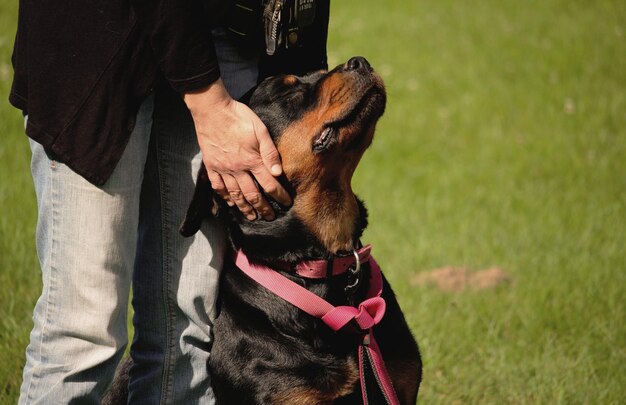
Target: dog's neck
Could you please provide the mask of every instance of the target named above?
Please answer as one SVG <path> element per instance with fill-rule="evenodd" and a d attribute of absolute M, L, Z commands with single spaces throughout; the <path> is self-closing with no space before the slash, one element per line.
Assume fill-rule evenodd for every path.
<path fill-rule="evenodd" d="M 295 214 L 302 222 L 308 231 L 316 237 L 329 253 L 334 254 L 341 251 L 351 251 L 355 245 L 355 231 L 359 232 L 357 239 L 362 231 L 362 227 L 359 223 L 363 215 L 356 198 L 353 193 L 340 190 L 318 190 L 313 189 L 298 195 L 295 200 L 293 210 Z"/>
<path fill-rule="evenodd" d="M 273 203 L 277 218 L 270 222 L 262 220 L 248 221 L 239 213 L 229 208 L 226 223 L 234 249 L 242 249 L 251 260 L 262 262 L 280 260 L 289 263 L 297 263 L 304 260 L 329 259 L 338 255 L 343 251 L 350 251 L 356 247 L 363 232 L 367 225 L 367 212 L 363 203 L 356 196 L 349 202 L 355 205 L 348 210 L 339 206 L 334 209 L 307 209 L 304 203 L 313 203 L 305 198 L 300 200 L 296 197 L 293 208 L 285 209 Z"/>

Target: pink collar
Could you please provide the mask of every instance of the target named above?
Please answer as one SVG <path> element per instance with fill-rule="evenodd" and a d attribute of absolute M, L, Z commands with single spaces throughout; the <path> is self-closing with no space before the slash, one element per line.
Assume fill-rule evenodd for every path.
<path fill-rule="evenodd" d="M 273 293 L 312 316 L 320 319 L 334 331 L 338 331 L 353 320 L 364 333 L 364 337 L 359 346 L 359 363 L 363 400 L 363 404 L 368 404 L 365 380 L 365 368 L 363 364 L 367 363 L 377 376 L 376 380 L 378 385 L 389 405 L 395 405 L 400 404 L 383 361 L 381 352 L 374 338 L 372 328 L 379 323 L 385 312 L 385 301 L 381 296 L 383 287 L 382 274 L 375 260 L 370 256 L 371 246 L 367 245 L 358 252 L 359 257 L 370 264 L 370 284 L 367 299 L 356 307 L 346 306 L 335 306 L 274 270 L 265 266 L 251 263 L 245 254 L 240 250 L 236 254 L 235 263 L 238 268 L 252 279 Z M 302 267 L 317 275 L 322 274 L 322 266 L 318 264 L 312 265 L 308 264 Z M 322 278 L 327 275 L 325 266 Z M 341 269 L 344 265 L 343 261 L 337 268 Z M 343 271 L 346 271 L 351 264 L 348 264 Z M 333 274 L 335 274 L 335 264 L 333 264 Z M 353 264 L 356 258 L 351 258 Z M 327 261 L 313 261 L 317 263 Z"/>
<path fill-rule="evenodd" d="M 329 274 L 333 276 L 339 275 L 344 273 L 352 266 L 356 264 L 356 254 L 359 258 L 359 263 L 363 263 L 367 262 L 370 256 L 371 249 L 371 245 L 367 245 L 355 252 L 355 255 L 336 257 L 330 260 L 307 260 L 299 262 L 293 267 L 287 263 L 283 262 L 272 263 L 276 268 L 288 272 L 293 271 L 300 276 L 307 278 L 318 279 L 326 278 Z M 333 267 L 329 270 L 329 264 Z"/>

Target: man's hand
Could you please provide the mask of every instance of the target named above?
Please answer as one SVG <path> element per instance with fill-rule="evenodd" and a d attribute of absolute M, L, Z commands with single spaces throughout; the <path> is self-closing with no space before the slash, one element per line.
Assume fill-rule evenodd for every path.
<path fill-rule="evenodd" d="M 275 215 L 271 207 L 257 187 L 254 178 L 265 192 L 281 204 L 287 206 L 291 205 L 291 198 L 276 179 L 282 172 L 279 155 L 265 126 L 254 112 L 245 105 L 232 99 L 220 79 L 201 91 L 184 94 L 184 100 L 192 114 L 202 155 L 213 189 L 232 206 L 236 205 L 248 220 L 255 220 L 257 211 L 265 220 L 273 220 Z"/>

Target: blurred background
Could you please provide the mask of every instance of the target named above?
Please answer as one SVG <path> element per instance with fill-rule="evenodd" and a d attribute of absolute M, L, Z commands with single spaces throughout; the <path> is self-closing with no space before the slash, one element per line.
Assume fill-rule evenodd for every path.
<path fill-rule="evenodd" d="M 373 251 L 395 290 L 423 353 L 424 375 L 419 402 L 433 404 L 626 404 L 626 1 L 497 0 L 386 0 L 337 0 L 332 2 L 328 60 L 331 67 L 357 54 L 366 57 L 385 80 L 388 92 L 387 112 L 379 123 L 376 138 L 356 173 L 354 188 L 370 210 L 370 226 L 362 240 L 373 245 Z M 30 153 L 20 113 L 6 101 L 13 73 L 10 63 L 17 13 L 17 0 L 0 1 L 0 404 L 13 404 L 17 399 L 32 310 L 42 284 L 34 246 L 36 204 L 29 168 Z"/>

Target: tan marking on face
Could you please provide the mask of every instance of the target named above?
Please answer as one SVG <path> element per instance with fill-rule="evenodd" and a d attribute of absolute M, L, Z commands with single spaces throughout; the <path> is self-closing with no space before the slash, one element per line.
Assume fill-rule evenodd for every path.
<path fill-rule="evenodd" d="M 308 121 L 304 120 L 300 124 L 290 127 L 281 138 L 278 147 L 282 160 L 284 173 L 297 190 L 292 209 L 296 214 L 331 253 L 352 249 L 354 228 L 359 212 L 358 205 L 351 186 L 351 179 L 365 148 L 345 152 L 341 151 L 341 145 L 336 145 L 332 153 L 317 155 L 312 152 L 310 133 L 320 134 L 321 126 L 309 125 Z M 368 131 L 366 138 L 371 138 L 374 131 L 373 125 Z"/>
<path fill-rule="evenodd" d="M 351 187 L 352 176 L 364 152 L 371 142 L 374 133 L 375 123 L 363 129 L 359 122 L 337 128 L 338 143 L 330 150 L 317 154 L 313 153 L 312 146 L 314 139 L 320 135 L 327 124 L 335 122 L 350 113 L 361 100 L 354 90 L 350 77 L 337 73 L 326 78 L 319 93 L 321 96 L 315 108 L 309 111 L 284 131 L 277 146 L 280 153 L 285 174 L 296 190 L 293 209 L 296 214 L 330 252 L 335 253 L 340 250 L 349 250 L 353 248 L 352 239 L 357 218 L 359 214 L 357 202 Z M 358 147 L 347 150 L 346 146 L 358 138 Z"/>

